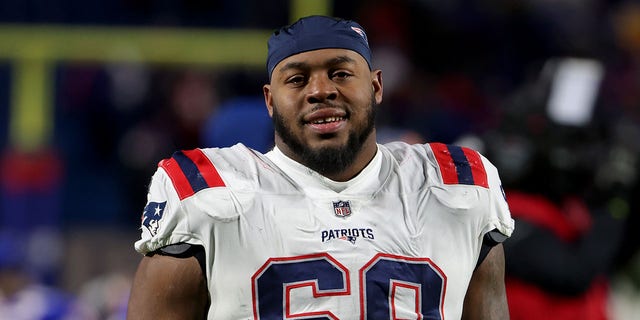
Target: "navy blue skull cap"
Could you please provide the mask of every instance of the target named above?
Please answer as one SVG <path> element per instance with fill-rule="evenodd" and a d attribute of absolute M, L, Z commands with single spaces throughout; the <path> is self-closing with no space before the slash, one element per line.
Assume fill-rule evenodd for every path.
<path fill-rule="evenodd" d="M 274 69 L 277 64 L 288 57 L 300 53 L 314 50 L 332 48 L 347 49 L 352 50 L 360 54 L 367 62 L 370 69 L 372 69 L 371 58 L 371 52 L 364 28 L 354 21 L 331 17 L 316 15 L 302 18 L 290 25 L 283 27 L 272 34 L 268 41 L 267 71 L 270 79 Z"/>

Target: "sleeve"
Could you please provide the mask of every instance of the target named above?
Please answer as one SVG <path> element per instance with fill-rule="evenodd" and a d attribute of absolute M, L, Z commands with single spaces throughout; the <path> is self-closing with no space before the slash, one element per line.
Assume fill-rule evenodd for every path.
<path fill-rule="evenodd" d="M 514 225 L 502 186 L 497 169 L 489 160 L 478 152 L 469 148 L 439 143 L 430 143 L 429 146 L 432 150 L 433 162 L 438 168 L 438 182 L 445 186 L 442 191 L 435 190 L 434 194 L 443 193 L 437 197 L 448 207 L 465 208 L 475 207 L 478 211 L 478 228 L 481 236 L 490 235 L 496 243 L 500 243 L 512 234 Z M 459 192 L 462 186 L 474 188 L 480 188 L 482 196 L 476 198 L 470 197 L 468 192 Z"/>
<path fill-rule="evenodd" d="M 135 250 L 142 254 L 146 254 L 168 245 L 179 243 L 188 243 L 196 245 L 202 245 L 201 241 L 196 237 L 190 229 L 187 212 L 170 178 L 164 169 L 159 167 L 152 177 L 147 197 L 147 202 L 142 214 L 140 230 L 141 232 L 141 239 L 135 242 Z"/>
<path fill-rule="evenodd" d="M 480 155 L 487 177 L 487 181 L 489 192 L 489 200 L 488 207 L 489 215 L 482 234 L 488 235 L 496 244 L 502 242 L 512 235 L 514 228 L 514 221 L 511 216 L 507 201 L 497 169 L 488 159 L 481 155 Z"/>

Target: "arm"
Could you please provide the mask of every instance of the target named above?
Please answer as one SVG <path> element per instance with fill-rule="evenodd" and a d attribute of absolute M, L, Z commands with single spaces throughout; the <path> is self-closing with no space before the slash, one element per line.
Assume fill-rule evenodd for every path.
<path fill-rule="evenodd" d="M 134 277 L 127 312 L 127 319 L 133 320 L 158 319 L 205 319 L 209 303 L 206 281 L 196 257 L 181 258 L 157 254 L 144 257 L 140 263 Z"/>
<path fill-rule="evenodd" d="M 483 262 L 476 269 L 471 279 L 464 302 L 462 319 L 467 320 L 474 320 L 493 319 L 491 320 L 509 319 L 509 315 L 504 280 L 504 254 L 502 244 L 498 244 L 490 250 Z"/>

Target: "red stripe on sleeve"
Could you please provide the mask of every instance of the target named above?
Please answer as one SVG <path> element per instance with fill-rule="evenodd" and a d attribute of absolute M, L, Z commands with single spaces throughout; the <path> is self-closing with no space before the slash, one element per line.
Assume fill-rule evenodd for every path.
<path fill-rule="evenodd" d="M 474 184 L 483 187 L 488 188 L 488 180 L 486 171 L 481 158 L 479 154 L 475 151 L 467 148 L 462 148 L 471 169 L 474 182 Z"/>
<path fill-rule="evenodd" d="M 225 184 L 215 167 L 208 157 L 199 149 L 195 149 L 191 150 L 183 151 L 186 156 L 194 162 L 203 178 L 206 182 L 209 187 L 224 187 Z"/>
<path fill-rule="evenodd" d="M 433 151 L 436 159 L 440 168 L 441 176 L 442 174 L 443 183 L 448 184 L 456 184 L 459 182 L 456 167 L 452 158 L 450 152 L 445 144 L 439 143 L 430 143 L 431 148 Z"/>
<path fill-rule="evenodd" d="M 170 159 L 165 159 L 159 162 L 158 166 L 162 168 L 166 171 L 172 182 L 177 192 L 180 199 L 184 199 L 194 194 L 194 191 L 191 185 L 176 160 L 172 158 L 168 158 Z"/>

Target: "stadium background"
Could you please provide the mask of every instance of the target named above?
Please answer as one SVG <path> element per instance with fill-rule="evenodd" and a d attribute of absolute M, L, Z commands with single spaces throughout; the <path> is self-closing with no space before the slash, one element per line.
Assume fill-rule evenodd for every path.
<path fill-rule="evenodd" d="M 146 194 L 146 185 L 158 161 L 176 150 L 205 146 L 224 146 L 239 138 L 261 151 L 270 148 L 270 127 L 261 99 L 261 86 L 265 81 L 266 38 L 275 28 L 308 14 L 329 14 L 357 20 L 366 28 L 374 54 L 374 64 L 384 69 L 385 98 L 379 112 L 380 140 L 466 142 L 483 149 L 479 140 L 499 148 L 506 142 L 494 136 L 510 124 L 535 143 L 555 141 L 555 133 L 540 135 L 535 124 L 543 113 L 540 108 L 548 99 L 548 70 L 553 63 L 568 58 L 595 63 L 605 71 L 596 91 L 597 102 L 590 123 L 577 125 L 586 132 L 596 127 L 605 134 L 590 136 L 589 145 L 600 148 L 584 154 L 611 152 L 601 146 L 622 145 L 625 152 L 612 161 L 621 182 L 638 199 L 635 181 L 640 135 L 640 3 L 628 0 L 497 1 L 471 0 L 323 1 L 178 0 L 80 1 L 7 0 L 0 3 L 0 137 L 1 163 L 0 251 L 7 261 L 19 251 L 45 283 L 93 302 L 108 319 L 107 314 L 117 316 L 139 257 L 133 250 Z M 614 311 L 619 319 L 639 311 L 637 237 L 630 237 L 621 250 L 625 256 L 616 273 Z M 591 168 L 594 175 L 611 163 L 593 159 Z M 629 230 L 638 225 L 634 216 Z M 16 249 L 26 243 L 26 250 Z"/>

